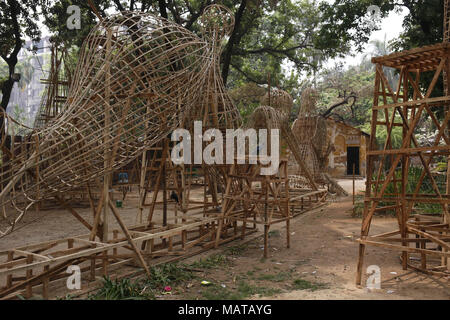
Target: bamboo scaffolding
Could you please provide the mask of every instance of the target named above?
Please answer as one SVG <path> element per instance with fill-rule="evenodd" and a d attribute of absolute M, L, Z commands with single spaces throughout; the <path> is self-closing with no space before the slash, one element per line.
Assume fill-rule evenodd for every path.
<path fill-rule="evenodd" d="M 443 189 L 436 181 L 437 175 L 432 172 L 432 165 L 437 163 L 442 156 L 448 157 L 450 153 L 448 130 L 449 113 L 448 108 L 449 97 L 445 94 L 438 95 L 436 85 L 439 77 L 449 74 L 444 72 L 450 57 L 448 43 L 443 43 L 371 59 L 376 65 L 376 72 L 374 94 L 374 105 L 372 111 L 372 127 L 370 149 L 367 155 L 368 171 L 365 195 L 365 201 L 359 249 L 356 283 L 360 285 L 362 281 L 363 265 L 366 244 L 400 251 L 403 270 L 409 267 L 423 272 L 441 275 L 449 275 L 448 257 L 449 227 L 448 220 L 449 214 L 448 207 L 449 199 L 448 178 Z M 369 235 L 370 227 L 374 213 L 387 210 L 395 210 L 398 222 L 398 229 L 394 233 L 383 235 Z M 429 116 L 439 131 L 431 145 L 420 145 L 415 136 L 421 120 L 425 116 Z M 414 157 L 419 160 L 419 167 L 422 171 L 412 193 L 407 191 L 409 169 L 412 165 Z M 413 215 L 418 206 L 438 204 L 442 210 L 440 215 Z M 386 78 L 385 67 L 396 68 L 400 73 L 399 80 L 396 90 L 392 89 Z M 400 148 L 394 148 L 391 142 L 392 130 L 397 124 L 402 126 L 402 144 Z M 383 148 L 378 149 L 375 142 L 376 131 L 384 128 L 388 132 Z M 419 87 L 419 82 L 425 73 L 431 73 L 432 79 L 423 92 Z M 431 224 L 438 225 L 441 232 L 436 233 L 427 227 Z M 419 255 L 419 265 L 415 265 L 410 257 L 415 254 Z M 445 111 L 443 119 L 439 120 L 437 113 L 443 107 Z M 433 191 L 425 190 L 424 180 L 428 180 Z M 385 173 L 383 167 L 389 159 L 390 167 Z M 388 186 L 393 186 L 393 191 L 388 191 Z M 443 257 L 437 260 L 431 257 Z"/>

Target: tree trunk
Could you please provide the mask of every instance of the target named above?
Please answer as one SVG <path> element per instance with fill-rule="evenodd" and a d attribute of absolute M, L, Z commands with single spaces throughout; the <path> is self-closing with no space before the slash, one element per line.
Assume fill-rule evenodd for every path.
<path fill-rule="evenodd" d="M 3 110 L 6 111 L 14 84 L 14 80 L 12 78 L 15 68 L 16 63 L 17 65 L 17 57 L 10 57 L 8 63 L 9 71 L 9 75 L 8 79 L 4 82 L 2 89 L 2 100 L 0 105 Z"/>
<path fill-rule="evenodd" d="M 15 44 L 14 48 L 9 57 L 2 55 L 2 59 L 8 64 L 9 71 L 9 75 L 7 81 L 3 84 L 2 93 L 2 100 L 0 106 L 1 109 L 6 112 L 6 111 L 10 98 L 14 83 L 14 81 L 12 78 L 16 65 L 18 61 L 17 57 L 22 47 L 22 43 L 19 22 L 19 6 L 16 0 L 8 0 L 8 3 L 11 9 L 11 16 L 13 28 L 13 32 L 15 40 Z M 3 128 L 5 121 L 3 113 L 0 117 L 0 128 Z M 0 142 L 2 139 L 4 134 L 4 130 L 0 130 Z"/>
<path fill-rule="evenodd" d="M 167 9 L 166 5 L 165 0 L 160 0 L 158 1 L 160 13 L 163 18 L 168 19 Z"/>
<path fill-rule="evenodd" d="M 227 45 L 223 55 L 222 63 L 222 76 L 224 85 L 226 85 L 232 56 L 234 45 L 237 44 L 237 34 L 240 27 L 241 20 L 247 4 L 247 0 L 242 0 L 239 8 L 235 15 L 235 25 Z"/>

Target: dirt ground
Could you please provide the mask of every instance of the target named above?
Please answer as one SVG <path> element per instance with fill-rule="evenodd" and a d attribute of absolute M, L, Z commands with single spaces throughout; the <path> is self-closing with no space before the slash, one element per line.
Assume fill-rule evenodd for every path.
<path fill-rule="evenodd" d="M 260 295 L 254 295 L 252 299 L 397 299 L 450 299 L 450 286 L 449 279 L 432 277 L 409 270 L 402 270 L 398 253 L 377 248 L 368 247 L 364 266 L 377 265 L 381 268 L 381 289 L 370 291 L 364 287 L 359 289 L 355 285 L 356 265 L 358 249 L 358 244 L 355 240 L 360 232 L 360 219 L 351 217 L 352 197 L 342 198 L 326 207 L 311 211 L 295 218 L 291 222 L 291 249 L 285 248 L 286 228 L 281 225 L 273 227 L 270 240 L 269 259 L 262 259 L 263 238 L 259 238 L 246 245 L 238 247 L 242 251 L 230 256 L 231 266 L 209 270 L 203 274 L 205 279 L 230 290 L 238 290 L 244 281 L 247 287 L 256 288 L 253 292 L 264 287 Z M 205 289 L 200 285 L 191 283 L 179 294 L 170 298 L 205 298 Z M 381 233 L 394 229 L 396 221 L 392 218 L 384 218 L 376 217 L 373 222 L 372 231 Z M 352 190 L 352 180 L 340 180 L 340 184 L 348 191 Z M 356 191 L 364 189 L 364 180 L 357 180 Z M 296 290 L 299 285 L 302 290 Z M 215 295 L 220 297 L 220 292 Z"/>
<path fill-rule="evenodd" d="M 269 244 L 269 258 L 263 260 L 263 239 L 259 237 L 243 243 L 234 241 L 226 246 L 182 261 L 188 264 L 203 262 L 209 257 L 225 259 L 207 269 L 199 269 L 194 279 L 175 287 L 171 295 L 163 295 L 156 297 L 162 299 L 224 299 L 234 292 L 247 292 L 246 298 L 257 299 L 444 299 L 450 299 L 450 279 L 429 276 L 409 270 L 403 271 L 399 260 L 399 253 L 369 246 L 366 251 L 365 268 L 370 265 L 378 265 L 381 270 L 381 289 L 373 291 L 355 286 L 355 280 L 358 244 L 355 240 L 359 234 L 361 219 L 351 217 L 352 196 L 333 201 L 327 206 L 303 214 L 291 220 L 291 248 L 286 249 L 286 230 L 284 224 L 276 225 L 271 229 Z M 0 250 L 36 242 L 61 238 L 86 233 L 85 228 L 69 215 L 62 212 L 48 211 L 37 222 L 35 216 L 30 215 L 22 226 L 20 232 L 15 232 L 0 241 Z M 375 217 L 372 226 L 372 231 L 378 233 L 390 231 L 395 228 L 396 221 L 392 218 Z M 125 207 L 122 211 L 124 220 L 131 225 L 134 221 L 136 209 L 125 201 Z M 352 187 L 352 180 L 339 180 L 340 184 L 351 193 Z M 357 180 L 357 191 L 364 189 L 364 180 Z M 89 209 L 79 209 L 80 215 L 89 216 Z M 208 281 L 210 286 L 201 285 L 202 280 Z"/>

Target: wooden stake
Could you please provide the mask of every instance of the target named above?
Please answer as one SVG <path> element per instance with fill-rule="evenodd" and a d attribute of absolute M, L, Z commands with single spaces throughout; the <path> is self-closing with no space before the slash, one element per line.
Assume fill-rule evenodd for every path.
<path fill-rule="evenodd" d="M 134 242 L 126 226 L 123 222 L 119 214 L 111 201 L 109 201 L 109 206 L 112 212 L 120 226 L 128 241 L 132 247 L 136 254 L 138 258 L 148 277 L 152 276 L 151 275 L 150 271 L 140 251 Z"/>

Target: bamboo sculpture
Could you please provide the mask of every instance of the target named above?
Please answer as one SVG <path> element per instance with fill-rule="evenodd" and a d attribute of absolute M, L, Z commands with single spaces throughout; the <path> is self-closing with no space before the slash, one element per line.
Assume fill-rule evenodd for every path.
<path fill-rule="evenodd" d="M 1 145 L 5 161 L 0 174 L 0 202 L 6 209 L 0 236 L 8 235 L 33 205 L 45 199 L 55 198 L 89 230 L 89 234 L 45 243 L 40 243 L 0 252 L 0 280 L 6 280 L 6 287 L 0 287 L 0 299 L 25 289 L 25 297 L 32 297 L 34 287 L 42 284 L 43 297 L 48 297 L 49 282 L 60 279 L 66 265 L 83 263 L 82 270 L 90 271 L 90 280 L 94 280 L 98 269 L 106 276 L 111 268 L 138 260 L 149 277 L 148 260 L 162 256 L 191 254 L 190 250 L 201 244 L 200 252 L 256 230 L 248 227 L 244 221 L 231 220 L 219 210 L 222 203 L 218 196 L 230 182 L 229 165 L 197 165 L 204 177 L 204 200 L 190 207 L 189 192 L 191 188 L 192 166 L 173 165 L 169 159 L 171 142 L 168 136 L 174 128 L 181 127 L 193 131 L 194 121 L 202 121 L 203 132 L 211 128 L 225 129 L 241 127 L 241 118 L 227 93 L 220 75 L 219 62 L 223 40 L 233 29 L 233 14 L 222 5 L 207 6 L 199 21 L 202 37 L 197 36 L 179 26 L 149 14 L 124 12 L 101 22 L 90 34 L 83 45 L 81 59 L 71 83 L 66 103 L 58 108 L 61 113 L 24 138 L 22 142 L 8 144 L 4 138 Z M 141 157 L 141 169 L 138 217 L 139 225 L 127 227 L 110 198 L 110 173 Z M 96 205 L 88 192 L 94 220 L 86 221 L 64 201 L 64 195 L 71 191 L 101 182 L 103 177 L 103 191 Z M 300 190 L 296 200 L 286 196 L 283 217 L 287 219 L 323 200 L 327 190 Z M 280 128 L 290 146 L 295 150 L 295 142 L 286 121 L 286 115 L 267 107 L 262 107 L 263 128 Z M 182 215 L 177 217 L 176 207 L 172 216 L 168 216 L 167 197 L 168 186 L 177 193 Z M 159 189 L 163 193 L 162 224 L 152 219 Z M 121 230 L 108 227 L 108 215 L 112 212 Z M 150 209 L 145 223 L 141 223 L 144 209 L 149 203 Z M 227 190 L 233 192 L 241 187 L 235 184 Z M 150 191 L 152 195 L 151 203 L 145 201 Z M 290 186 L 285 180 L 284 188 L 287 192 Z M 207 194 L 207 187 L 212 198 L 210 203 Z M 312 189 L 317 189 L 309 176 Z"/>
<path fill-rule="evenodd" d="M 317 106 L 318 94 L 316 90 L 312 88 L 306 88 L 302 93 L 300 110 L 297 118 L 292 125 L 292 132 L 297 141 L 299 141 L 298 147 L 301 157 L 313 176 L 316 182 L 328 185 L 330 192 L 338 194 L 340 196 L 344 196 L 348 195 L 346 191 L 326 172 L 325 164 L 332 147 L 328 141 L 326 120 L 317 113 Z M 303 171 L 303 168 L 294 168 L 297 170 Z"/>
<path fill-rule="evenodd" d="M 2 224 L 1 237 L 11 232 L 16 224 L 34 204 L 45 198 L 56 197 L 66 191 L 82 186 L 130 162 L 142 153 L 144 149 L 162 140 L 178 126 L 188 113 L 199 106 L 203 92 L 200 88 L 209 87 L 208 79 L 218 60 L 216 46 L 175 24 L 150 14 L 123 12 L 104 21 L 93 29 L 82 46 L 80 61 L 76 70 L 63 113 L 44 127 L 32 133 L 28 138 L 31 143 L 26 150 L 13 150 L 0 177 L 0 203 L 8 209 L 12 206 L 14 210 L 7 210 L 7 224 Z M 215 39 L 220 39 L 206 16 L 203 21 L 204 34 Z M 224 117 L 231 115 L 224 112 Z"/>
<path fill-rule="evenodd" d="M 293 99 L 291 95 L 285 91 L 277 88 L 273 88 L 265 94 L 261 100 L 261 105 L 271 106 L 283 114 L 289 116 L 292 111 L 293 105 Z"/>

